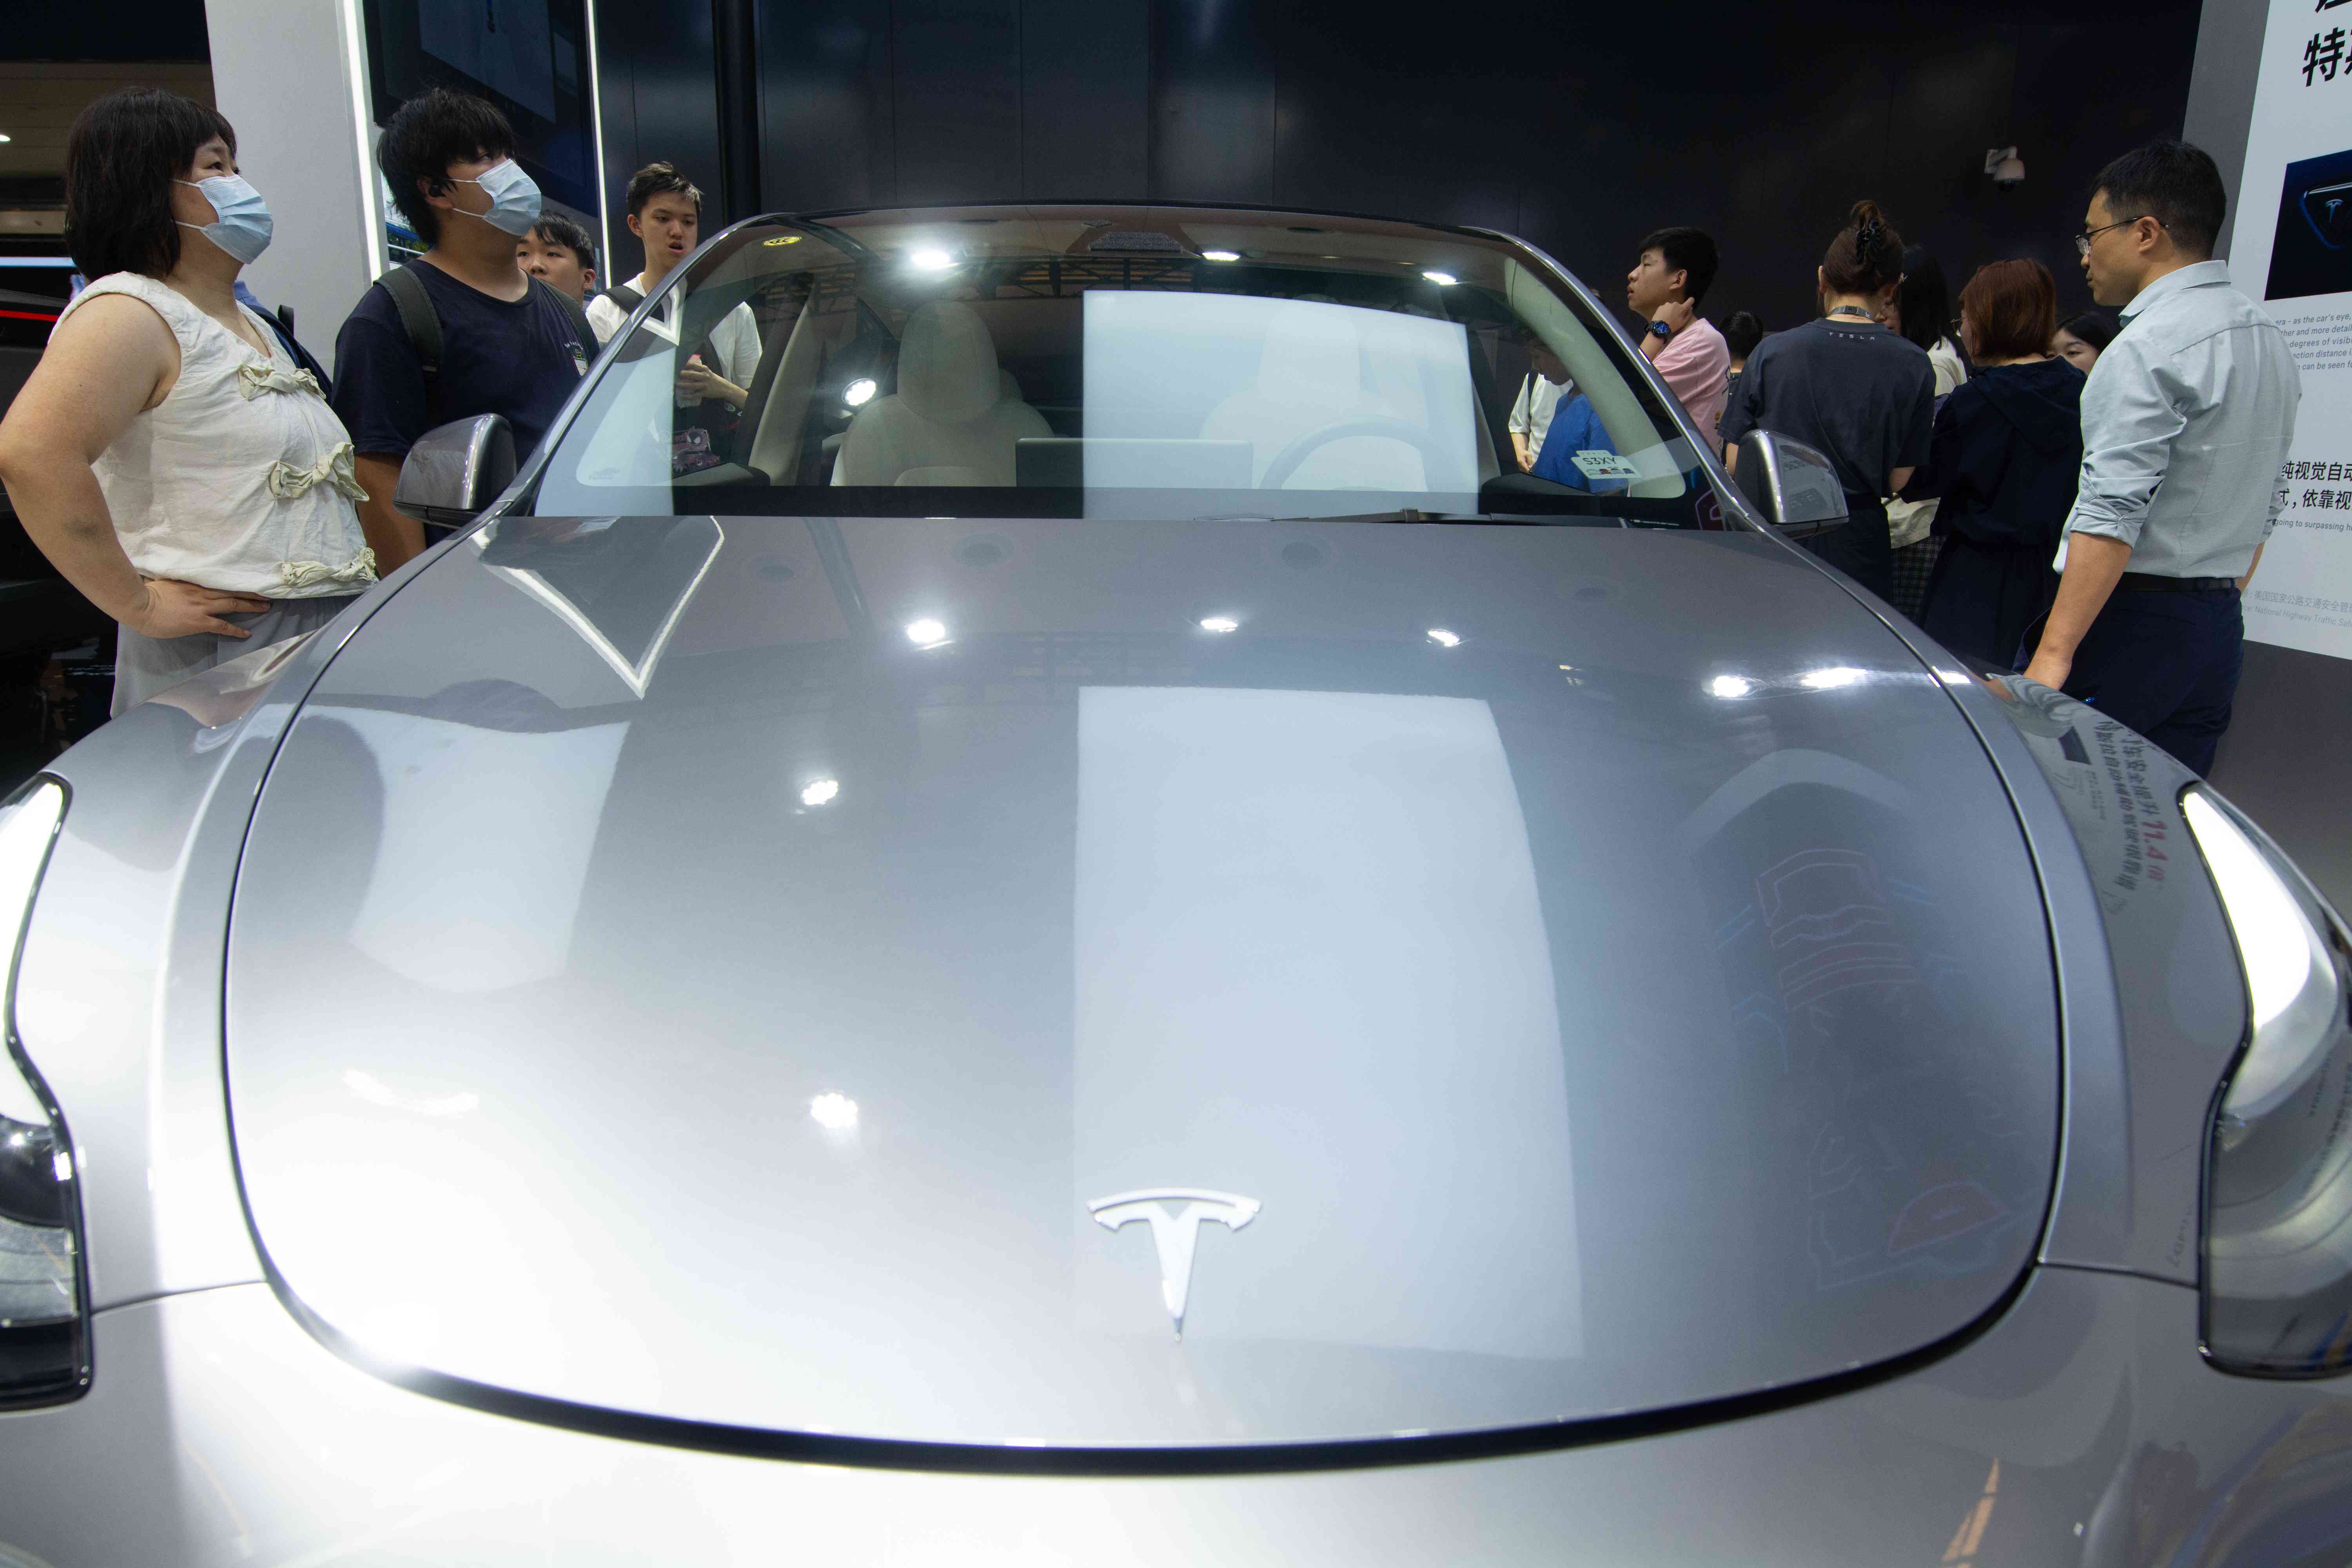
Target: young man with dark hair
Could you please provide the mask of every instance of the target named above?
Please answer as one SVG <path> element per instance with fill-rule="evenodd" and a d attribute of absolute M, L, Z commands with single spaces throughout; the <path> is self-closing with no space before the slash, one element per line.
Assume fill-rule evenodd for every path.
<path fill-rule="evenodd" d="M 371 538 L 399 542 L 379 563 L 386 573 L 425 547 L 425 528 L 392 507 L 401 463 L 416 439 L 436 426 L 481 414 L 502 415 L 511 426 L 518 458 L 528 457 L 583 373 L 597 345 L 580 306 L 518 266 L 518 243 L 541 216 L 540 190 L 511 158 L 516 138 L 502 113 L 483 100 L 436 88 L 400 106 L 378 141 L 377 162 L 397 208 L 427 247 L 420 260 L 385 274 L 362 297 L 338 335 L 334 406 L 353 437 L 358 478 L 371 498 L 359 505 Z"/>
<path fill-rule="evenodd" d="M 700 191 L 669 163 L 656 162 L 636 172 L 625 191 L 628 228 L 643 244 L 644 268 L 636 277 L 606 291 L 589 305 L 589 317 L 601 341 L 611 341 L 640 301 L 653 295 L 699 240 Z M 698 411 L 688 423 L 702 424 L 719 437 L 744 405 L 761 355 L 757 321 L 748 305 L 740 305 L 721 318 L 688 357 L 676 380 L 678 408 Z M 683 302 L 683 290 L 670 294 L 657 316 L 658 329 L 675 340 Z"/>
<path fill-rule="evenodd" d="M 2060 550 L 2063 575 L 2038 640 L 2030 630 L 2019 659 L 2027 677 L 2081 699 L 2146 736 L 2199 774 L 2208 772 L 2230 718 L 2242 651 L 2242 596 L 2284 502 L 2276 482 L 2289 452 L 2300 395 L 2299 376 L 2284 333 L 2210 256 L 2225 215 L 2226 195 L 2214 161 L 2197 147 L 2161 141 L 2120 156 L 2099 174 L 2076 247 L 2096 302 L 2122 308 L 2122 328 L 2091 371 L 2081 395 L 2084 455 L 2080 481 Z"/>
<path fill-rule="evenodd" d="M 1729 355 L 1723 335 L 1697 314 L 1697 308 L 1718 269 L 1716 242 L 1702 230 L 1685 226 L 1660 228 L 1642 239 L 1638 262 L 1627 277 L 1627 304 L 1645 322 L 1640 346 L 1705 437 L 1720 446 L 1716 434 L 1727 395 Z"/>
<path fill-rule="evenodd" d="M 517 244 L 517 262 L 527 274 L 543 279 L 584 307 L 596 283 L 594 250 L 587 230 L 562 214 L 544 214 Z"/>

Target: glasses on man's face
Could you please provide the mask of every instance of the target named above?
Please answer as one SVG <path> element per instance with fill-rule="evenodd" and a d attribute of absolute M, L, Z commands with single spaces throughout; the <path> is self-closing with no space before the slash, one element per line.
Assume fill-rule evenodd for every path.
<path fill-rule="evenodd" d="M 2079 258 L 2086 258 L 2091 249 L 2092 241 L 2101 234 L 2138 222 L 2141 216 L 2152 216 L 2152 215 L 2142 215 L 2080 232 L 2074 237 Z M 2159 219 L 2158 227 L 2165 227 Z"/>

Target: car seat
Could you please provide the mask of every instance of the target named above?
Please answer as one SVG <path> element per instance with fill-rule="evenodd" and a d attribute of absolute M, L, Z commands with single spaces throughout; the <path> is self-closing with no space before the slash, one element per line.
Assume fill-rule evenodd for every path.
<path fill-rule="evenodd" d="M 922 305 L 908 320 L 898 348 L 897 392 L 861 408 L 845 435 L 832 480 L 840 485 L 1012 486 L 1014 482 L 1016 443 L 1023 437 L 1052 435 L 1047 420 L 1024 402 L 1001 372 L 992 338 L 981 316 L 965 303 L 943 302 Z"/>

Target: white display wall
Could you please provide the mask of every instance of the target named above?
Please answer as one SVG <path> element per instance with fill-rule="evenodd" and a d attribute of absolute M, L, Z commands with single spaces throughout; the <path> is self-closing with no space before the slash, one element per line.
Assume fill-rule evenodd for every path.
<path fill-rule="evenodd" d="M 2232 279 L 2261 300 L 2288 335 L 2302 375 L 2303 401 L 2290 461 L 2280 480 L 2287 503 L 2245 600 L 2246 631 L 2251 639 L 2342 658 L 2352 658 L 2352 5 L 2335 0 L 2315 10 L 2311 0 L 2273 0 L 2268 9 L 2229 254 Z"/>

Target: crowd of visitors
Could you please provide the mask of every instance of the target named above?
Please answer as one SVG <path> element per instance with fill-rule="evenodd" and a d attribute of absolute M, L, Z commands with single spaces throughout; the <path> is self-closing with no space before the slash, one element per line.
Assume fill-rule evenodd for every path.
<path fill-rule="evenodd" d="M 1997 259 L 1974 270 L 1953 305 L 1941 266 L 1873 201 L 1855 202 L 1815 273 L 1820 315 L 1772 333 L 1744 310 L 1714 325 L 1702 311 L 1720 266 L 1715 238 L 1687 225 L 1659 227 L 1640 239 L 1624 291 L 1639 349 L 1701 437 L 1735 469 L 1743 437 L 1760 430 L 1817 448 L 1846 491 L 1847 521 L 1808 545 L 1955 650 L 2083 697 L 2203 772 L 2229 717 L 2242 637 L 2239 600 L 2275 517 L 2300 389 L 2284 338 L 2210 257 L 2225 208 L 2219 171 L 2197 148 L 2162 142 L 2119 157 L 2097 179 L 2076 248 L 2098 310 L 2057 319 L 2055 281 L 2039 261 Z M 702 193 L 671 163 L 651 163 L 628 183 L 625 219 L 643 255 L 635 275 L 600 290 L 596 245 L 581 225 L 545 208 L 502 113 L 479 99 L 435 89 L 398 108 L 376 148 L 386 188 L 425 250 L 369 287 L 339 330 L 332 382 L 280 321 L 257 308 L 237 276 L 270 242 L 268 206 L 237 174 L 235 132 L 219 114 L 173 93 L 140 89 L 101 98 L 72 127 L 66 160 L 70 248 L 88 279 L 0 428 L 0 476 L 27 531 L 66 578 L 121 625 L 115 711 L 237 652 L 320 626 L 371 582 L 425 550 L 435 531 L 394 504 L 402 459 L 428 429 L 478 414 L 503 416 L 522 451 L 538 442 L 600 348 L 633 321 L 677 341 L 683 300 L 661 286 L 700 240 Z M 1507 424 L 1517 466 L 1540 479 L 1596 489 L 1562 455 L 1608 447 L 1608 433 L 1560 361 L 1538 344 Z M 680 436 L 723 446 L 751 395 L 762 346 L 750 306 L 739 305 L 709 329 L 676 374 Z"/>

